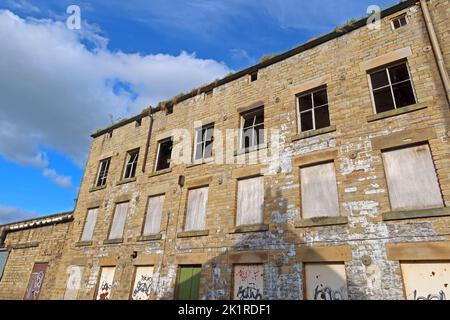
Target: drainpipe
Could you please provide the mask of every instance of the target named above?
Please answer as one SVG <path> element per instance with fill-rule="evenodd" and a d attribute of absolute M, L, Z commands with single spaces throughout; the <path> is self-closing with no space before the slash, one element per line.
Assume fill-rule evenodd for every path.
<path fill-rule="evenodd" d="M 142 168 L 142 171 L 144 174 L 147 161 L 149 150 L 150 143 L 151 137 L 152 128 L 153 124 L 153 110 L 151 106 L 149 106 L 148 115 L 150 118 L 150 122 L 149 127 L 146 144 L 145 151 Z"/>
<path fill-rule="evenodd" d="M 430 13 L 427 5 L 426 0 L 420 0 L 420 4 L 422 9 L 427 30 L 433 50 L 435 56 L 439 71 L 446 93 L 447 101 L 450 105 L 450 82 L 449 77 L 442 54 L 442 52 L 436 34 L 432 21 Z"/>

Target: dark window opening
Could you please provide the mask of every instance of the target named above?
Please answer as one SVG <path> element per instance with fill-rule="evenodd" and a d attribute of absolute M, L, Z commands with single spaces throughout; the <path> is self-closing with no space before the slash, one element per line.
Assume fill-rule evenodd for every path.
<path fill-rule="evenodd" d="M 142 123 L 142 119 L 139 119 L 135 121 L 135 127 L 140 127 Z"/>
<path fill-rule="evenodd" d="M 214 128 L 214 124 L 209 124 L 197 129 L 196 132 L 195 158 L 195 160 L 206 159 L 212 157 L 213 135 Z"/>
<path fill-rule="evenodd" d="M 109 158 L 107 159 L 101 160 L 100 163 L 99 170 L 96 182 L 96 187 L 100 187 L 105 185 L 107 180 L 108 170 L 109 172 L 110 161 L 111 159 Z"/>
<path fill-rule="evenodd" d="M 258 78 L 258 73 L 257 71 L 250 74 L 250 82 L 253 82 L 257 80 Z"/>
<path fill-rule="evenodd" d="M 409 71 L 406 62 L 386 67 L 380 70 L 375 71 L 370 74 L 373 96 L 376 112 L 377 113 L 383 112 L 411 105 L 416 103 L 416 100 Z"/>
<path fill-rule="evenodd" d="M 159 147 L 158 154 L 157 158 L 156 171 L 167 169 L 170 167 L 171 156 L 172 152 L 172 147 L 173 145 L 172 138 L 168 138 L 159 142 Z"/>
<path fill-rule="evenodd" d="M 395 17 L 392 21 L 394 29 L 397 29 L 401 27 L 406 25 L 408 22 L 405 14 L 401 16 L 396 18 Z"/>
<path fill-rule="evenodd" d="M 248 148 L 257 146 L 264 143 L 264 109 L 265 108 L 261 107 L 257 109 L 241 115 L 243 123 L 242 126 L 241 147 L 246 149 Z"/>
<path fill-rule="evenodd" d="M 303 95 L 298 96 L 298 104 L 300 121 L 300 131 L 303 132 L 311 130 L 315 130 L 323 128 L 330 126 L 330 121 L 328 101 L 326 87 Z"/>
<path fill-rule="evenodd" d="M 135 177 L 139 153 L 139 150 L 132 150 L 134 151 L 130 151 L 127 153 L 127 157 L 124 174 L 124 179 L 127 179 Z"/>

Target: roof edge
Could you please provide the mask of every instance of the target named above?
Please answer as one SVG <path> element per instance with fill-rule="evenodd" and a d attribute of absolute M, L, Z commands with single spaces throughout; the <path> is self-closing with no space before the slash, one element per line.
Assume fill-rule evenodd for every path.
<path fill-rule="evenodd" d="M 66 212 L 58 213 L 39 217 L 23 220 L 13 222 L 1 225 L 0 224 L 0 228 L 9 227 L 22 224 L 38 223 L 43 221 L 44 220 L 61 218 L 65 216 L 73 216 L 73 211 L 68 211 Z"/>

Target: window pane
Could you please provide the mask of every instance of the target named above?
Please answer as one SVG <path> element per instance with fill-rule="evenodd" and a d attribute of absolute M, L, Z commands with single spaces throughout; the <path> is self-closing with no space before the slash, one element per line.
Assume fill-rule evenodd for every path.
<path fill-rule="evenodd" d="M 410 80 L 396 85 L 393 85 L 393 89 L 395 100 L 397 107 L 398 108 L 410 105 L 417 103 L 416 102 L 413 91 Z"/>
<path fill-rule="evenodd" d="M 215 127 L 211 126 L 207 128 L 206 131 L 206 141 L 212 141 L 213 134 L 214 128 Z"/>
<path fill-rule="evenodd" d="M 237 215 L 237 226 L 242 225 L 259 224 L 263 222 L 264 193 L 263 177 L 255 177 L 257 178 L 252 178 L 238 181 L 238 192 Z"/>
<path fill-rule="evenodd" d="M 254 116 L 253 116 L 248 115 L 244 116 L 244 123 L 243 127 L 246 128 L 253 126 L 254 118 Z"/>
<path fill-rule="evenodd" d="M 254 142 L 253 138 L 254 132 L 253 126 L 243 132 L 242 140 L 243 142 L 243 147 L 246 148 L 253 146 Z"/>
<path fill-rule="evenodd" d="M 198 143 L 204 140 L 203 139 L 204 132 L 202 128 L 198 128 L 196 131 L 196 142 Z"/>
<path fill-rule="evenodd" d="M 264 143 L 264 124 L 262 124 L 255 127 L 255 136 L 256 142 L 255 140 L 255 145 L 259 145 L 263 143 Z"/>
<path fill-rule="evenodd" d="M 85 223 L 81 239 L 81 241 L 88 241 L 92 240 L 92 238 L 96 222 L 97 216 L 98 208 L 94 208 L 96 209 L 90 209 L 87 214 Z"/>
<path fill-rule="evenodd" d="M 314 106 L 320 106 L 328 103 L 327 97 L 327 93 L 326 89 L 319 91 L 314 93 Z"/>
<path fill-rule="evenodd" d="M 110 234 L 108 239 L 119 239 L 123 237 L 123 232 L 124 230 L 127 213 L 128 207 L 128 202 L 126 203 L 121 203 L 116 205 L 115 211 L 111 228 Z"/>
<path fill-rule="evenodd" d="M 330 126 L 329 111 L 328 105 L 314 109 L 315 115 L 316 129 L 318 129 Z"/>
<path fill-rule="evenodd" d="M 374 91 L 374 101 L 375 99 L 376 112 L 379 113 L 390 110 L 395 109 L 395 108 L 390 87 L 385 87 L 387 88 L 379 89 Z"/>
<path fill-rule="evenodd" d="M 389 74 L 391 79 L 391 83 L 393 84 L 397 82 L 409 79 L 409 75 L 406 64 L 402 64 L 400 65 L 399 65 L 389 68 Z"/>
<path fill-rule="evenodd" d="M 305 288 L 306 292 L 305 295 L 307 300 L 347 300 L 348 298 L 347 284 L 345 266 L 343 263 L 327 263 L 329 264 L 321 263 L 320 264 L 314 263 L 305 263 Z"/>
<path fill-rule="evenodd" d="M 428 144 L 419 146 L 384 152 L 383 157 L 391 207 L 392 210 L 399 210 L 403 211 L 416 209 L 437 208 L 444 206 L 441 193 Z"/>
<path fill-rule="evenodd" d="M 374 89 L 388 85 L 389 83 L 386 71 L 384 68 L 383 70 L 376 72 L 373 73 L 369 76 L 371 76 L 372 88 Z"/>
<path fill-rule="evenodd" d="M 334 162 L 329 163 L 307 167 L 301 169 L 301 176 L 302 218 L 309 218 L 325 216 L 339 216 L 339 207 Z"/>
<path fill-rule="evenodd" d="M 261 264 L 248 264 L 244 265 L 234 265 L 234 297 L 232 297 L 236 300 L 263 300 L 264 285 L 263 287 L 264 271 L 264 266 Z"/>
<path fill-rule="evenodd" d="M 149 198 L 145 223 L 143 233 L 144 236 L 156 234 L 160 232 L 161 219 L 164 201 L 165 195 L 155 196 Z"/>
<path fill-rule="evenodd" d="M 184 231 L 194 231 L 205 230 L 206 226 L 206 216 L 208 196 L 209 187 L 202 187 L 204 188 L 193 189 L 188 191 L 188 201 L 186 217 L 186 221 Z"/>
<path fill-rule="evenodd" d="M 313 126 L 312 111 L 309 112 L 301 113 L 300 117 L 301 125 L 301 131 L 306 131 L 311 130 L 314 128 Z"/>
<path fill-rule="evenodd" d="M 204 145 L 202 141 L 201 143 L 197 143 L 196 146 L 195 160 L 197 160 L 202 159 L 203 155 L 203 149 Z"/>
<path fill-rule="evenodd" d="M 257 112 L 258 113 L 254 116 L 256 116 L 255 125 L 259 124 L 263 124 L 264 122 L 264 113 L 262 109 L 261 110 Z"/>
<path fill-rule="evenodd" d="M 298 98 L 299 100 L 299 105 L 300 111 L 303 111 L 308 110 L 312 108 L 312 97 L 309 93 L 308 95 L 302 96 Z"/>
<path fill-rule="evenodd" d="M 156 171 L 166 169 L 170 167 L 170 162 L 172 150 L 172 141 L 170 140 L 165 140 L 167 141 L 160 142 L 160 147 L 158 157 L 157 166 Z"/>
<path fill-rule="evenodd" d="M 213 143 L 212 141 L 208 141 L 205 143 L 205 147 L 204 158 L 207 159 L 211 157 L 212 157 L 212 149 Z"/>

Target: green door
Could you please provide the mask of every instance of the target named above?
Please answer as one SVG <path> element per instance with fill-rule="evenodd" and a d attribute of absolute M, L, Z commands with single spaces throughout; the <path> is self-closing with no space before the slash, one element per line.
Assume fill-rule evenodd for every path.
<path fill-rule="evenodd" d="M 192 266 L 180 266 L 179 271 L 177 284 L 176 295 L 176 300 L 194 300 L 198 299 L 199 293 L 200 275 L 201 269 L 201 265 L 196 265 Z"/>

